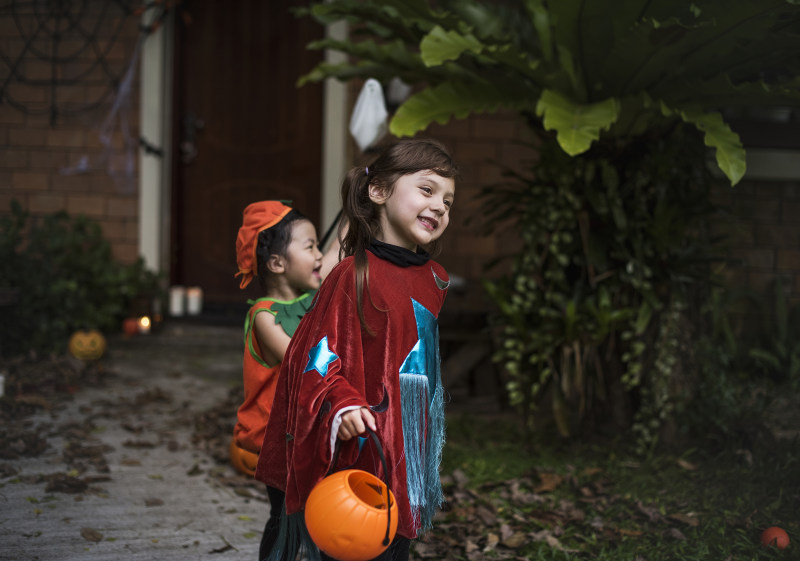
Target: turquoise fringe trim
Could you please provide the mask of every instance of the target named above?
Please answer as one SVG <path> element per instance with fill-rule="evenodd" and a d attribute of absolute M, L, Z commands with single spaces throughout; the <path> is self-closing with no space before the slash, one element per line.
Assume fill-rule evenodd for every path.
<path fill-rule="evenodd" d="M 426 426 L 428 403 L 428 379 L 425 375 L 407 374 L 400 374 L 401 401 L 404 443 L 406 462 L 408 496 L 412 511 L 415 515 L 415 521 L 418 522 L 416 514 L 425 503 L 425 468 L 424 464 L 426 456 Z"/>
<path fill-rule="evenodd" d="M 444 502 L 444 494 L 441 486 L 440 467 L 445 437 L 444 390 L 437 377 L 437 384 L 433 399 L 430 407 L 425 469 L 425 492 L 426 500 L 421 513 L 422 531 L 432 528 L 434 515 Z"/>
<path fill-rule="evenodd" d="M 437 372 L 433 399 L 429 398 L 428 376 L 412 374 L 401 374 L 400 379 L 404 445 L 406 461 L 408 495 L 415 523 L 423 530 L 430 529 L 434 515 L 444 501 L 439 472 L 444 441 L 444 427 L 445 423 L 443 389 Z"/>

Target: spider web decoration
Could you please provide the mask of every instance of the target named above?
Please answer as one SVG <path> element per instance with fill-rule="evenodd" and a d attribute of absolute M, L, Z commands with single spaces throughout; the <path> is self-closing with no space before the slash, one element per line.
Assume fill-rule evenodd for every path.
<path fill-rule="evenodd" d="M 154 0 L 143 3 L 123 0 L 0 0 L 0 18 L 13 22 L 19 35 L 0 43 L 0 104 L 6 103 L 29 115 L 49 114 L 50 127 L 54 127 L 60 118 L 88 112 L 110 102 L 110 109 L 99 128 L 99 139 L 105 149 L 100 159 L 112 177 L 123 180 L 126 190 L 132 190 L 135 177 L 135 151 L 140 142 L 131 134 L 130 121 L 132 88 L 143 43 L 150 34 L 160 27 L 176 0 Z M 112 136 L 118 127 L 122 139 L 124 164 L 121 175 L 111 166 Z M 120 53 L 134 38 L 121 36 L 125 27 L 130 25 L 130 18 L 148 21 L 146 25 L 138 23 L 138 32 L 131 53 Z M 67 175 L 87 172 L 100 166 L 91 164 L 88 156 L 83 156 L 74 167 L 62 169 L 61 173 Z"/>
<path fill-rule="evenodd" d="M 127 56 L 120 56 L 118 39 L 129 18 L 142 13 L 142 3 L 123 0 L 8 0 L 0 2 L 0 17 L 11 24 L 16 33 L 0 44 L 0 103 L 6 103 L 27 114 L 36 115 L 48 114 L 51 126 L 55 125 L 61 117 L 89 111 L 106 102 L 117 89 L 128 65 Z"/>

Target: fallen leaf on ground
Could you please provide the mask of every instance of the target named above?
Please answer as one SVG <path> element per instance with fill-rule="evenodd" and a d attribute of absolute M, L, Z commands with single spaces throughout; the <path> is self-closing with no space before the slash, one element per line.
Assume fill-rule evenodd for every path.
<path fill-rule="evenodd" d="M 541 483 L 533 489 L 535 493 L 548 492 L 555 490 L 563 481 L 563 477 L 557 474 L 553 473 L 542 472 L 537 474 Z"/>
<path fill-rule="evenodd" d="M 40 395 L 31 394 L 29 395 L 18 395 L 14 398 L 18 403 L 40 407 L 44 409 L 49 409 L 53 407 L 51 401 Z"/>
<path fill-rule="evenodd" d="M 485 527 L 491 527 L 497 525 L 499 521 L 494 511 L 482 505 L 477 507 L 476 512 L 477 517 L 479 518 Z"/>
<path fill-rule="evenodd" d="M 516 549 L 523 545 L 527 542 L 527 535 L 522 532 L 516 532 L 508 537 L 503 539 L 502 545 L 510 549 Z"/>
<path fill-rule="evenodd" d="M 80 530 L 81 535 L 85 540 L 95 542 L 100 542 L 103 538 L 103 534 L 93 529 L 94 528 L 85 527 Z"/>
<path fill-rule="evenodd" d="M 45 488 L 45 492 L 57 492 L 73 494 L 86 491 L 88 487 L 88 483 L 76 477 L 61 473 L 55 473 L 48 477 L 48 482 Z"/>
<path fill-rule="evenodd" d="M 650 522 L 658 522 L 664 519 L 656 506 L 644 505 L 641 501 L 637 501 L 636 506 L 639 511 L 647 517 Z"/>
<path fill-rule="evenodd" d="M 147 441 L 140 441 L 128 440 L 123 443 L 123 446 L 130 448 L 155 448 L 157 444 Z"/>
<path fill-rule="evenodd" d="M 487 543 L 484 548 L 482 552 L 486 553 L 495 549 L 498 544 L 500 540 L 499 536 L 497 534 L 490 532 L 487 536 Z"/>
<path fill-rule="evenodd" d="M 676 528 L 670 528 L 665 534 L 669 536 L 682 541 L 686 541 L 687 539 L 685 535 L 679 530 Z"/>
<path fill-rule="evenodd" d="M 679 513 L 674 514 L 670 514 L 668 518 L 684 523 L 693 527 L 697 527 L 699 524 L 699 520 L 695 515 L 691 513 L 687 514 Z"/>

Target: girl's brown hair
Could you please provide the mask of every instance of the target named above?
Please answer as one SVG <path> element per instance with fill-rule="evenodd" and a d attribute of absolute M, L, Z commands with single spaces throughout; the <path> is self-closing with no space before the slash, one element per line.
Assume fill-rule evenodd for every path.
<path fill-rule="evenodd" d="M 380 215 L 379 206 L 372 202 L 369 196 L 370 185 L 381 190 L 384 196 L 390 196 L 398 178 L 428 169 L 443 177 L 454 178 L 459 174 L 457 167 L 446 148 L 440 142 L 430 139 L 407 139 L 398 141 L 386 147 L 376 159 L 366 167 L 352 168 L 344 179 L 341 189 L 343 216 L 342 225 L 347 224 L 347 230 L 341 241 L 341 250 L 344 256 L 353 256 L 355 261 L 357 306 L 362 327 L 372 335 L 371 329 L 366 324 L 363 312 L 363 295 L 364 287 L 368 288 L 368 269 L 366 251 L 370 244 L 380 233 Z M 425 249 L 434 254 L 438 248 L 435 242 Z"/>

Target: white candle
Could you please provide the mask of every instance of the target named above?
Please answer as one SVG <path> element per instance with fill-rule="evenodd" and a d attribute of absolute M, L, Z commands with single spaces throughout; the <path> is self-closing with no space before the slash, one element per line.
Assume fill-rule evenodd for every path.
<path fill-rule="evenodd" d="M 184 287 L 179 285 L 170 287 L 169 307 L 170 315 L 175 316 L 182 316 L 185 312 L 185 301 L 186 291 Z"/>
<path fill-rule="evenodd" d="M 203 293 L 201 287 L 190 287 L 186 289 L 187 305 L 187 311 L 189 315 L 196 315 L 200 314 L 202 307 Z"/>
<path fill-rule="evenodd" d="M 138 319 L 138 330 L 140 334 L 146 334 L 150 333 L 151 327 L 151 321 L 148 316 L 144 316 Z"/>

